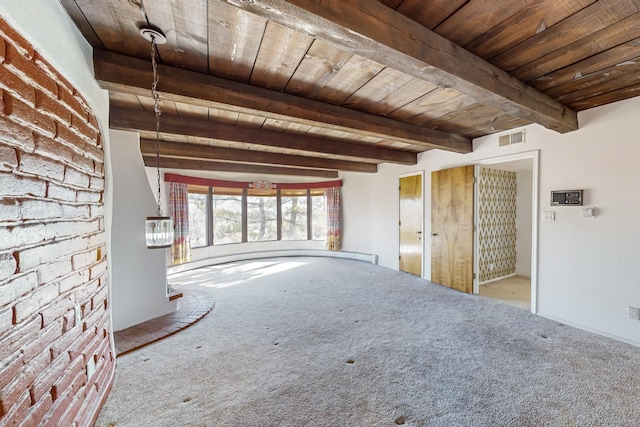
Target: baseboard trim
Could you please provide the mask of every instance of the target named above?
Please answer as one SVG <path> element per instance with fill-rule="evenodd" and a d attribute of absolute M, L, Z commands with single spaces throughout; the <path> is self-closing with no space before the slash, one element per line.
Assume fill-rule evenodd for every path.
<path fill-rule="evenodd" d="M 356 260 L 376 264 L 378 263 L 378 256 L 373 254 L 345 251 L 333 251 L 306 249 L 295 249 L 293 250 L 275 250 L 248 252 L 222 256 L 208 258 L 189 262 L 173 266 L 167 267 L 167 275 L 170 275 L 203 267 L 238 261 L 267 258 L 280 257 L 312 256 L 321 257 L 327 257 Z"/>
<path fill-rule="evenodd" d="M 631 340 L 612 334 L 599 330 L 588 327 L 558 318 L 553 316 L 538 312 L 537 315 L 563 324 L 569 326 L 602 336 L 618 341 L 626 343 L 632 345 L 636 347 L 640 347 L 640 342 L 635 341 Z"/>

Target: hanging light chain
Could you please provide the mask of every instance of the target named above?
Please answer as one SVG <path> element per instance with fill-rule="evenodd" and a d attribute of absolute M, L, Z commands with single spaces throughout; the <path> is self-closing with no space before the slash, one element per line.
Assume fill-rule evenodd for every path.
<path fill-rule="evenodd" d="M 154 100 L 154 110 L 156 122 L 156 158 L 157 180 L 157 209 L 156 213 L 158 217 L 164 216 L 161 207 L 161 187 L 160 164 L 160 139 L 159 135 L 160 129 L 160 115 L 162 114 L 159 103 L 159 96 L 157 92 L 157 87 L 159 80 L 156 58 L 156 39 L 152 34 L 151 39 L 151 54 L 153 74 L 152 92 L 152 96 Z"/>

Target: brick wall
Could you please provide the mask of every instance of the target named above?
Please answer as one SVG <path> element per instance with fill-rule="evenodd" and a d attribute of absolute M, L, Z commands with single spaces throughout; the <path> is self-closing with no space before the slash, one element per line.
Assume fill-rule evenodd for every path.
<path fill-rule="evenodd" d="M 111 385 L 115 363 L 110 341 L 108 283 L 103 211 L 104 157 L 98 124 L 85 100 L 25 39 L 0 18 L 0 425 L 89 425 Z M 87 366 L 95 363 L 95 373 L 88 379 Z"/>

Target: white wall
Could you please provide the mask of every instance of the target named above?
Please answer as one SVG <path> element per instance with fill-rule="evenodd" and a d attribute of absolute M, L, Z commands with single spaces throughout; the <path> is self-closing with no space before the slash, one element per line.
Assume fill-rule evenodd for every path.
<path fill-rule="evenodd" d="M 397 236 L 398 206 L 397 175 L 419 170 L 425 170 L 425 236 L 430 235 L 430 171 L 478 162 L 483 159 L 539 150 L 539 211 L 556 211 L 556 222 L 539 222 L 538 285 L 538 310 L 539 314 L 640 345 L 640 322 L 627 319 L 628 305 L 640 307 L 640 288 L 638 279 L 640 228 L 639 220 L 640 202 L 640 167 L 636 164 L 640 158 L 640 121 L 637 117 L 640 110 L 640 98 L 631 99 L 579 113 L 580 130 L 562 135 L 537 125 L 528 126 L 526 144 L 498 147 L 498 135 L 492 135 L 474 140 L 474 153 L 462 155 L 435 150 L 419 155 L 419 166 L 382 165 L 377 174 L 369 178 L 371 191 L 370 203 L 352 207 L 345 215 L 345 241 L 361 238 L 350 233 L 362 231 L 358 224 L 364 217 L 371 216 L 371 246 L 361 250 L 378 254 L 380 265 L 398 269 L 398 241 Z M 549 207 L 550 190 L 585 189 L 585 205 L 597 206 L 597 218 L 582 219 L 579 207 Z M 426 238 L 424 276 L 430 278 L 430 245 Z"/>
<path fill-rule="evenodd" d="M 111 239 L 112 245 L 112 314 L 114 331 L 117 331 L 176 310 L 176 301 L 169 301 L 166 294 L 167 280 L 166 249 L 147 249 L 145 244 L 144 223 L 147 216 L 155 216 L 157 207 L 154 195 L 149 185 L 139 148 L 139 137 L 138 133 L 111 130 L 111 153 L 113 174 L 114 204 Z"/>
<path fill-rule="evenodd" d="M 516 218 L 516 275 L 527 277 L 531 277 L 532 220 L 532 185 L 533 175 L 532 171 L 517 171 Z"/>

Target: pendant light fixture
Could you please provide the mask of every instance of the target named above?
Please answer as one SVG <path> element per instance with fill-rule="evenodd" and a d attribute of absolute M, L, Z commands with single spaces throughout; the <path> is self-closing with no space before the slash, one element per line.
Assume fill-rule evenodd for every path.
<path fill-rule="evenodd" d="M 174 238 L 173 222 L 171 217 L 163 216 L 163 212 L 161 208 L 161 188 L 160 165 L 160 151 L 159 142 L 160 120 L 161 111 L 159 104 L 159 96 L 157 93 L 157 87 L 159 79 L 158 75 L 156 57 L 157 45 L 166 43 L 166 37 L 159 29 L 152 27 L 144 27 L 140 29 L 140 33 L 143 38 L 151 43 L 151 54 L 153 78 L 151 89 L 151 93 L 154 101 L 154 107 L 156 126 L 156 159 L 157 181 L 157 205 L 156 216 L 151 216 L 146 218 L 145 227 L 146 248 L 166 248 L 172 245 Z"/>

